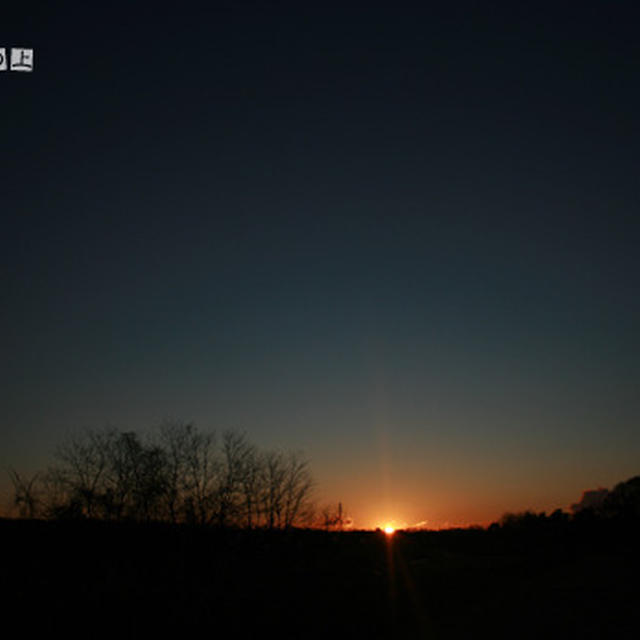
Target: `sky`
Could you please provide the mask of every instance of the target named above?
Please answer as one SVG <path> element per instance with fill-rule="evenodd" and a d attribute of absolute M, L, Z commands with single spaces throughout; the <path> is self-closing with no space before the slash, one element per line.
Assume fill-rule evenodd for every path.
<path fill-rule="evenodd" d="M 197 7 L 135 4 L 54 3 L 3 10 L 0 47 L 33 47 L 33 73 L 0 72 L 0 311 L 0 487 L 7 489 L 9 467 L 31 472 L 46 466 L 57 443 L 73 430 L 110 426 L 143 431 L 171 418 L 194 422 L 203 429 L 237 429 L 261 447 L 302 450 L 309 457 L 320 503 L 341 501 L 358 527 L 489 523 L 508 511 L 565 509 L 587 489 L 609 487 L 640 472 L 640 251 L 640 47 L 637 2 L 521 3 L 474 2 L 409 4 L 213 2 Z"/>

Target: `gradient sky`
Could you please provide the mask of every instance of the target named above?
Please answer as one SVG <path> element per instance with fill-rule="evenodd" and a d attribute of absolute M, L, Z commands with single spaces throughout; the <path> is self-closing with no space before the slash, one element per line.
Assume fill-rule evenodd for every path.
<path fill-rule="evenodd" d="M 290 8 L 281 3 L 212 2 L 206 11 L 71 3 L 3 12 L 0 46 L 33 46 L 35 73 L 0 73 L 0 215 L 2 220 L 0 264 L 0 469 L 35 470 L 44 466 L 63 435 L 80 427 L 146 429 L 166 418 L 193 420 L 203 429 L 237 427 L 261 446 L 303 449 L 311 460 L 320 502 L 340 500 L 359 526 L 489 522 L 508 510 L 566 508 L 585 489 L 612 485 L 640 472 L 640 154 L 640 47 L 637 3 L 588 1 L 579 3 L 459 3 L 453 8 L 353 4 L 353 8 Z"/>

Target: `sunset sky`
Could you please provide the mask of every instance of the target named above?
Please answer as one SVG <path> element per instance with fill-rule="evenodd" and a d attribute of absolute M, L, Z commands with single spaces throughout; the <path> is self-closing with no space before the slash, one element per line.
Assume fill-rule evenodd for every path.
<path fill-rule="evenodd" d="M 260 446 L 302 449 L 310 459 L 320 503 L 340 500 L 358 527 L 487 523 L 509 510 L 567 508 L 586 489 L 611 486 L 640 472 L 640 9 L 632 2 L 461 2 L 403 6 L 387 2 L 329 7 L 324 3 L 212 2 L 209 9 L 133 9 L 131 4 L 59 3 L 15 9 L 0 22 L 0 47 L 34 47 L 34 73 L 0 72 L 0 244 L 0 485 L 8 496 L 8 467 L 32 472 L 46 465 L 64 434 L 83 427 L 145 430 L 169 417 L 194 422 L 203 429 L 237 428 Z"/>

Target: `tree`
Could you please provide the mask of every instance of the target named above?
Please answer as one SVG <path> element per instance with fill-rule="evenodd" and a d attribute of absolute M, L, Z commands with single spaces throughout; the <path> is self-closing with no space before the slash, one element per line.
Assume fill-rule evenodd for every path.
<path fill-rule="evenodd" d="M 189 459 L 190 451 L 193 446 L 194 436 L 196 430 L 193 424 L 174 421 L 166 421 L 160 425 L 157 445 L 164 453 L 164 493 L 162 497 L 166 514 L 170 522 L 176 523 L 184 519 L 185 513 L 185 504 L 189 482 Z"/>
<path fill-rule="evenodd" d="M 250 529 L 261 524 L 261 518 L 262 512 L 261 505 L 263 501 L 262 496 L 265 484 L 265 479 L 263 459 L 254 446 L 251 444 L 243 459 L 243 464 L 240 479 L 240 485 L 242 505 L 242 519 L 245 526 Z"/>
<path fill-rule="evenodd" d="M 186 522 L 203 525 L 285 528 L 309 523 L 313 510 L 312 493 L 314 485 L 307 460 L 298 453 L 262 452 L 249 442 L 245 434 L 225 431 L 218 447 L 214 432 L 201 432 L 191 423 L 167 421 L 158 428 L 151 438 L 142 438 L 135 432 L 108 428 L 98 432 L 82 431 L 67 438 L 55 451 L 55 464 L 45 473 L 29 478 L 12 471 L 16 506 L 30 518 L 37 512 L 49 518 L 79 517 L 127 520 Z"/>
<path fill-rule="evenodd" d="M 254 472 L 249 464 L 253 457 L 253 451 L 244 434 L 238 434 L 227 430 L 223 435 L 222 448 L 222 459 L 218 489 L 217 504 L 217 517 L 218 525 L 223 527 L 229 524 L 240 514 L 242 497 L 243 492 L 246 501 L 248 484 L 243 478 L 245 474 Z"/>
<path fill-rule="evenodd" d="M 40 500 L 37 484 L 39 480 L 39 474 L 37 473 L 29 477 L 14 470 L 10 470 L 9 473 L 14 489 L 14 493 L 13 504 L 18 510 L 20 517 L 27 518 L 34 518 L 37 514 Z"/>
<path fill-rule="evenodd" d="M 215 437 L 213 433 L 202 433 L 190 428 L 186 442 L 185 455 L 186 477 L 184 504 L 185 517 L 187 521 L 204 525 L 212 523 L 215 511 L 215 504 L 217 489 L 217 479 L 219 472 L 220 463 L 215 451 Z"/>
<path fill-rule="evenodd" d="M 87 430 L 69 437 L 56 449 L 55 456 L 58 462 L 58 466 L 53 472 L 57 482 L 67 489 L 72 499 L 79 504 L 82 512 L 89 517 L 95 516 L 95 509 L 100 500 L 100 487 L 107 465 L 107 444 L 110 432 L 93 432 Z"/>
<path fill-rule="evenodd" d="M 48 484 L 57 496 L 52 507 L 55 512 L 71 513 L 91 518 L 100 517 L 111 519 L 129 518 L 147 520 L 160 518 L 161 503 L 165 490 L 165 455 L 161 448 L 143 443 L 135 432 L 121 432 L 110 428 L 99 432 L 85 431 L 67 438 L 57 450 L 55 455 L 57 462 L 48 474 Z"/>
<path fill-rule="evenodd" d="M 135 432 L 122 432 L 110 431 L 105 442 L 105 452 L 107 463 L 102 501 L 106 517 L 118 520 L 133 517 L 134 512 L 136 481 L 136 465 L 141 456 L 142 446 Z"/>
<path fill-rule="evenodd" d="M 137 517 L 147 521 L 160 519 L 161 515 L 163 499 L 166 492 L 166 475 L 165 471 L 166 461 L 164 451 L 158 447 L 150 446 L 141 446 L 136 452 L 134 461 L 133 511 Z"/>
<path fill-rule="evenodd" d="M 267 452 L 263 458 L 264 468 L 264 481 L 265 485 L 262 494 L 263 509 L 266 521 L 266 526 L 270 529 L 281 527 L 282 507 L 285 478 L 286 471 L 282 454 L 275 452 Z"/>
<path fill-rule="evenodd" d="M 640 521 L 640 476 L 636 476 L 628 480 L 617 484 L 612 491 L 607 494 L 602 506 L 602 513 L 608 517 L 619 518 L 631 521 Z"/>
<path fill-rule="evenodd" d="M 295 453 L 289 453 L 286 460 L 283 499 L 283 508 L 284 526 L 288 528 L 301 523 L 308 524 L 313 516 L 314 505 L 310 499 L 314 484 L 309 468 L 308 461 Z"/>
<path fill-rule="evenodd" d="M 268 452 L 264 458 L 264 475 L 265 485 L 262 496 L 267 528 L 287 528 L 300 524 L 307 524 L 312 517 L 314 506 L 311 499 L 312 490 L 314 485 L 312 477 L 308 468 L 308 461 L 296 453 L 290 453 L 286 455 L 280 452 Z"/>
<path fill-rule="evenodd" d="M 329 505 L 324 506 L 321 511 L 321 516 L 320 525 L 326 530 L 343 530 L 345 523 L 345 518 L 341 501 L 337 506 Z"/>

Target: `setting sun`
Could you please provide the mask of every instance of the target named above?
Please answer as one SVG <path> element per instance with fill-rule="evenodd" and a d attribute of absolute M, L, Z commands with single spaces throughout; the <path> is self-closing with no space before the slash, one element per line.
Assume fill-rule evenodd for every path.
<path fill-rule="evenodd" d="M 384 530 L 385 534 L 389 536 L 394 534 L 395 532 L 395 528 L 389 525 L 388 525 L 384 527 Z"/>

